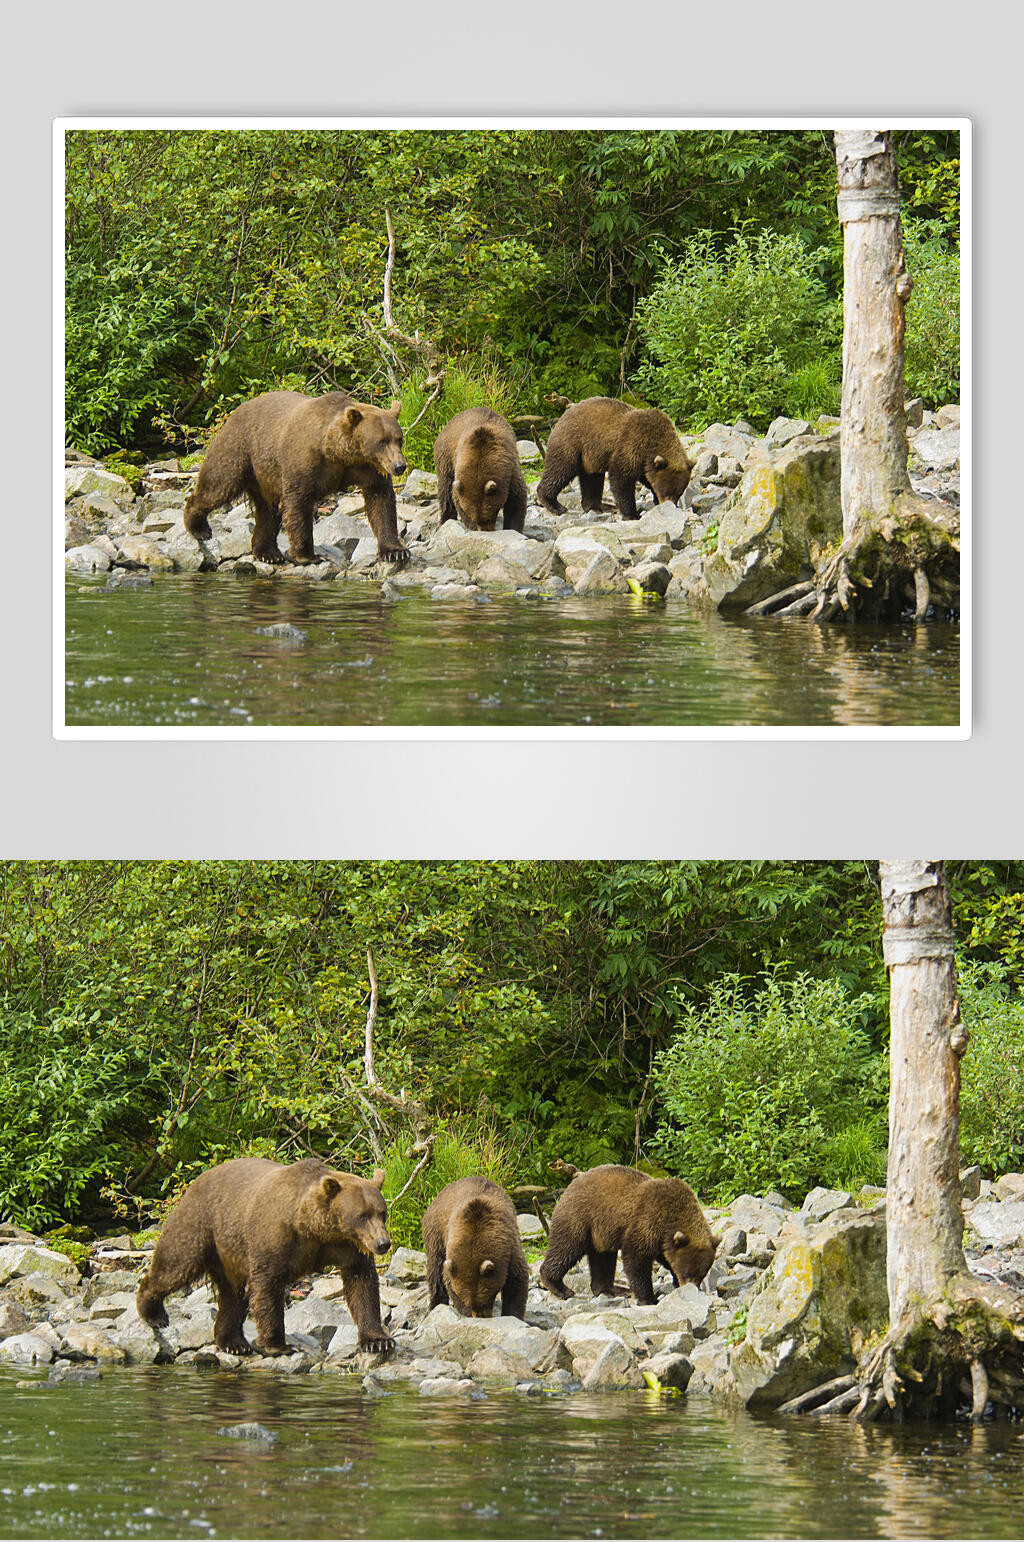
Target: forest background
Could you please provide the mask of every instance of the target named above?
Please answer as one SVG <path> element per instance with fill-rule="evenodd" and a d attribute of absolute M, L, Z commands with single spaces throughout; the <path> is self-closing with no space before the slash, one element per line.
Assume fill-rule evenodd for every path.
<path fill-rule="evenodd" d="M 384 405 L 399 388 L 407 427 L 429 405 L 406 439 L 409 464 L 430 467 L 432 441 L 445 421 L 467 406 L 486 404 L 508 415 L 558 415 L 550 398 L 610 394 L 663 407 L 686 433 L 743 416 L 762 432 L 778 413 L 810 417 L 838 411 L 841 376 L 842 244 L 831 133 L 824 130 L 74 130 L 66 133 L 66 442 L 103 456 L 197 447 L 238 403 L 267 389 L 344 390 Z M 916 285 L 907 312 L 906 390 L 931 406 L 959 399 L 959 135 L 954 131 L 895 132 L 908 267 Z M 394 225 L 393 330 L 382 319 L 389 213 Z"/>
<path fill-rule="evenodd" d="M 773 1187 L 797 1199 L 816 1183 L 848 1187 L 885 1181 L 888 1006 L 876 864 L 849 862 L 9 862 L 0 867 L 0 1109 L 0 1216 L 33 1227 L 143 1228 L 201 1168 L 248 1152 L 290 1161 L 314 1151 L 364 1173 L 383 1159 L 394 1198 L 418 1165 L 414 1141 L 429 1128 L 434 1153 L 392 1212 L 394 1238 L 417 1246 L 421 1211 L 443 1184 L 466 1172 L 484 1172 L 505 1184 L 559 1185 L 550 1164 L 638 1163 L 687 1178 L 706 1202 Z M 951 863 L 963 1018 L 972 1038 L 963 1065 L 963 1156 L 993 1174 L 1024 1166 L 1024 863 Z M 380 1086 L 407 1111 L 369 1097 L 363 1066 L 370 993 L 369 948 L 378 981 L 373 1057 Z"/>

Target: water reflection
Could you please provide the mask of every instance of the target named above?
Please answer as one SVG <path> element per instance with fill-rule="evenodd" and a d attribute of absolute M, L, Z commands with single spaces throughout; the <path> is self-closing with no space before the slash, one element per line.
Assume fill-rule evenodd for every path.
<path fill-rule="evenodd" d="M 108 592 L 78 583 L 68 585 L 67 718 L 70 725 L 483 726 L 910 726 L 955 724 L 959 715 L 959 634 L 954 624 L 816 627 L 800 621 L 754 622 L 628 598 L 438 602 L 418 594 L 389 602 L 370 584 L 203 577 L 165 578 L 150 590 Z M 300 645 L 259 634 L 257 628 L 287 622 L 308 634 Z"/>

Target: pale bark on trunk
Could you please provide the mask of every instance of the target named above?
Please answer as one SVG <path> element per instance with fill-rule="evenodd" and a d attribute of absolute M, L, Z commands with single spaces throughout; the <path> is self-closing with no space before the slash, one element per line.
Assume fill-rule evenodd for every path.
<path fill-rule="evenodd" d="M 952 911 L 943 864 L 935 861 L 880 862 L 883 915 L 883 951 L 890 977 L 890 1100 L 887 1193 L 887 1277 L 891 1322 L 943 1295 L 952 1279 L 967 1269 L 962 1247 L 959 1126 L 960 1062 L 969 1037 L 961 1024 L 955 974 Z"/>
<path fill-rule="evenodd" d="M 841 427 L 841 492 L 844 538 L 848 538 L 862 520 L 891 514 L 900 495 L 910 491 L 904 403 L 904 308 L 913 286 L 905 271 L 896 165 L 888 133 L 852 129 L 835 133 L 839 216 L 844 236 L 844 316 Z"/>

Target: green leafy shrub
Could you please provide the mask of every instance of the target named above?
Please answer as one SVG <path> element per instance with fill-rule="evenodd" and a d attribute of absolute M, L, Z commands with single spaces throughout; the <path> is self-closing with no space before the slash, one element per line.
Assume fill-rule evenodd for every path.
<path fill-rule="evenodd" d="M 42 1023 L 25 1014 L 0 1016 L 0 1106 L 3 1110 L 4 1137 L 0 1144 L 0 1210 L 31 1229 L 59 1221 L 76 1210 L 87 1192 L 95 1193 L 100 1184 L 129 1162 L 132 1090 L 145 1075 L 145 1048 L 141 1044 L 132 1049 L 110 1033 L 97 1014 L 60 1015 Z"/>
<path fill-rule="evenodd" d="M 389 1205 L 388 1228 L 395 1245 L 419 1249 L 423 1247 L 421 1224 L 425 1210 L 441 1190 L 458 1178 L 477 1175 L 486 1177 L 506 1188 L 517 1182 L 523 1159 L 522 1149 L 515 1140 L 486 1122 L 475 1124 L 463 1120 L 454 1122 L 437 1135 L 430 1165 L 417 1175 L 406 1192 L 393 1203 L 415 1169 L 418 1157 L 409 1154 L 408 1143 L 400 1142 L 389 1147 L 385 1154 L 386 1179 L 383 1191 Z"/>
<path fill-rule="evenodd" d="M 434 470 L 433 445 L 443 426 L 458 413 L 473 407 L 488 407 L 506 416 L 514 414 L 521 399 L 523 372 L 502 367 L 492 353 L 446 369 L 442 392 L 427 408 L 419 422 L 415 421 L 432 394 L 432 388 L 427 386 L 425 372 L 419 371 L 403 385 L 401 421 L 404 425 L 416 425 L 405 428 L 404 449 L 409 466 Z"/>
<path fill-rule="evenodd" d="M 965 964 L 959 969 L 959 990 L 962 1017 L 970 1036 L 968 1051 L 961 1063 L 961 1146 L 964 1159 L 994 1174 L 1024 1169 L 1024 1002 L 1012 990 L 1001 965 Z"/>
<path fill-rule="evenodd" d="M 816 1184 L 873 1180 L 878 1172 L 877 1152 L 883 1151 L 887 1068 L 864 1026 L 871 1016 L 872 997 L 851 997 L 837 982 L 798 975 L 788 981 L 770 974 L 752 994 L 738 975 L 726 975 L 712 987 L 706 1005 L 686 1010 L 676 1023 L 676 1037 L 655 1057 L 653 1079 L 663 1112 L 652 1146 L 666 1166 L 713 1200 L 726 1199 L 744 1190 L 762 1192 L 772 1187 L 798 1195 Z M 863 1159 L 867 1171 L 857 1172 L 852 1156 Z"/>
<path fill-rule="evenodd" d="M 755 235 L 739 228 L 729 242 L 707 230 L 689 239 L 679 260 L 667 263 L 652 291 L 637 306 L 636 321 L 648 358 L 638 375 L 639 384 L 661 408 L 691 429 L 743 416 L 762 426 L 792 407 L 793 376 L 840 348 L 841 310 L 829 297 L 818 270 L 824 253 L 809 250 L 797 237 L 765 230 Z"/>
<path fill-rule="evenodd" d="M 913 281 L 913 290 L 906 308 L 905 375 L 907 395 L 922 397 L 931 407 L 960 400 L 960 253 L 941 238 L 938 222 L 907 220 L 904 225 L 904 244 L 907 270 Z"/>

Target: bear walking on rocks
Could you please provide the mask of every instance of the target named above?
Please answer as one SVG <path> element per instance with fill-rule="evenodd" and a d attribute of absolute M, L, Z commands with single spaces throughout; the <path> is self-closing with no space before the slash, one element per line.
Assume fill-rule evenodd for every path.
<path fill-rule="evenodd" d="M 470 408 L 458 414 L 446 424 L 433 445 L 442 523 L 458 517 L 471 529 L 494 531 L 499 511 L 504 510 L 503 528 L 523 531 L 527 502 L 527 488 L 521 466 L 514 431 L 505 418 L 488 408 Z"/>
<path fill-rule="evenodd" d="M 282 524 L 289 539 L 291 561 L 300 565 L 316 562 L 312 534 L 315 508 L 325 496 L 355 487 L 363 491 L 367 518 L 377 540 L 379 557 L 396 562 L 406 562 L 409 553 L 398 536 L 396 498 L 391 477 L 406 470 L 397 400 L 387 411 L 357 402 L 343 390 L 314 398 L 293 391 L 268 392 L 242 404 L 228 417 L 211 442 L 183 516 L 186 527 L 200 542 L 211 538 L 209 513 L 246 495 L 254 511 L 253 557 L 272 564 L 286 561 L 277 544 Z"/>
<path fill-rule="evenodd" d="M 359 1348 L 388 1353 L 395 1343 L 381 1324 L 379 1285 L 373 1255 L 390 1249 L 383 1192 L 384 1172 L 378 1169 L 370 1182 L 337 1170 L 315 1156 L 287 1166 L 259 1158 L 236 1158 L 201 1174 L 188 1186 L 168 1216 L 135 1300 L 139 1316 L 153 1328 L 168 1326 L 164 1297 L 210 1276 L 219 1296 L 213 1338 L 220 1349 L 238 1354 L 251 1352 L 242 1330 L 248 1308 L 256 1324 L 261 1352 L 274 1355 L 287 1352 L 284 1319 L 286 1289 L 300 1278 L 332 1266 L 340 1269 L 347 1306 L 359 1331 Z"/>
<path fill-rule="evenodd" d="M 677 1178 L 655 1179 L 628 1167 L 611 1164 L 599 1166 L 574 1178 L 557 1201 L 551 1216 L 547 1253 L 540 1271 L 540 1283 L 558 1298 L 569 1299 L 574 1293 L 563 1284 L 565 1274 L 586 1254 L 589 1263 L 591 1288 L 593 1295 L 626 1294 L 614 1281 L 617 1254 L 621 1251 L 622 1263 L 630 1287 L 640 1304 L 655 1303 L 651 1271 L 656 1261 L 669 1267 L 678 1286 L 688 1281 L 699 1285 L 709 1270 L 720 1238 L 714 1237 L 692 1188 Z"/>
<path fill-rule="evenodd" d="M 642 482 L 652 491 L 657 502 L 678 501 L 689 483 L 692 464 L 669 417 L 659 409 L 635 409 L 616 399 L 596 396 L 570 406 L 553 427 L 546 446 L 544 472 L 537 489 L 538 502 L 552 514 L 565 514 L 557 496 L 574 477 L 578 477 L 584 512 L 600 512 L 606 472 L 620 519 L 638 519 L 635 497 L 637 482 Z"/>
<path fill-rule="evenodd" d="M 500 1291 L 502 1314 L 524 1319 L 529 1280 L 515 1209 L 502 1187 L 483 1176 L 472 1176 L 453 1181 L 435 1198 L 423 1216 L 422 1227 L 426 1253 L 430 1309 L 447 1301 L 463 1316 L 491 1317 L 495 1300 Z"/>

